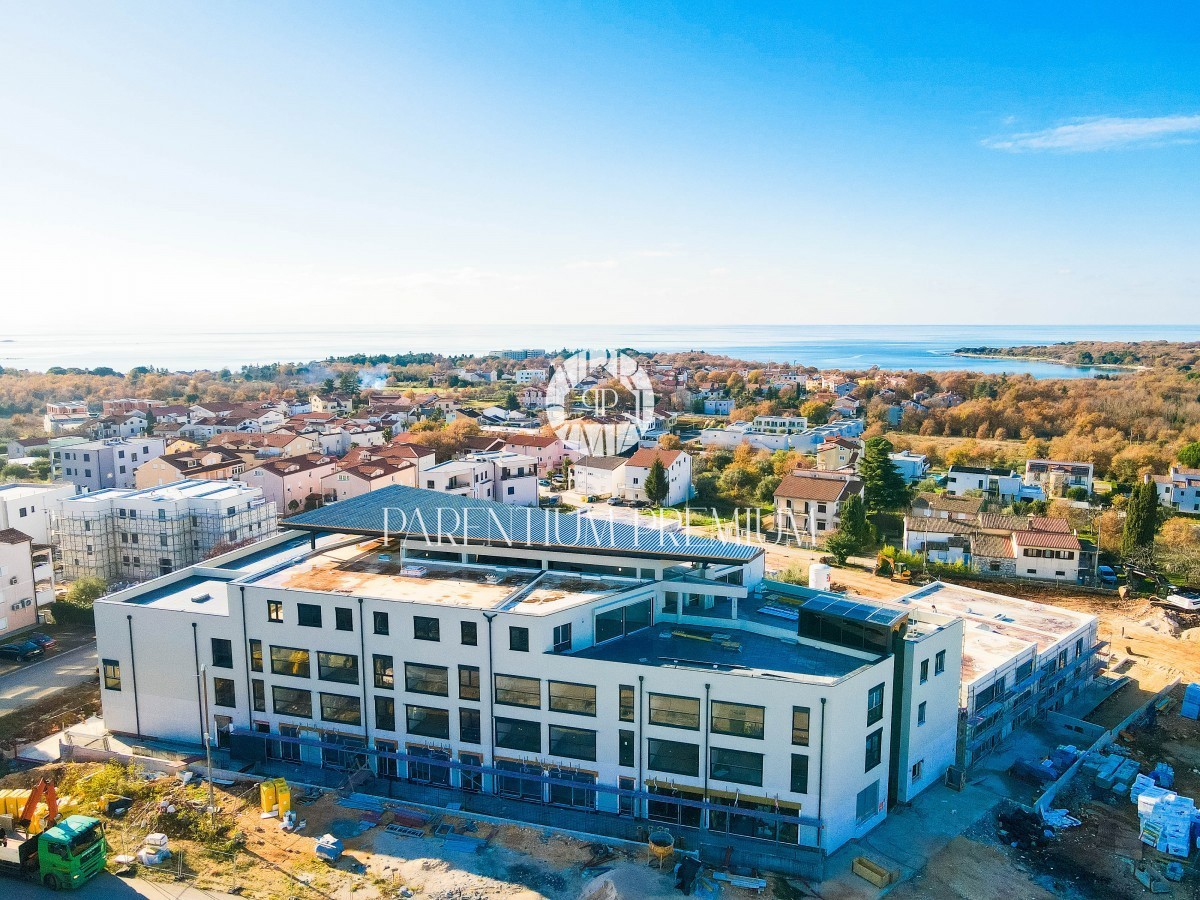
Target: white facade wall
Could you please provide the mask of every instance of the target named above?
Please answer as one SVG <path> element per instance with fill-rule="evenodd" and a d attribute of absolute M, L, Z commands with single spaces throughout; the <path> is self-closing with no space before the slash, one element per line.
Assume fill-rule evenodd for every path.
<path fill-rule="evenodd" d="M 70 483 L 38 484 L 13 483 L 0 485 L 0 529 L 15 528 L 30 536 L 35 544 L 51 544 L 51 519 L 53 511 L 61 500 L 74 496 L 76 491 L 75 485 Z"/>
<path fill-rule="evenodd" d="M 0 643 L 7 643 L 10 635 L 37 625 L 37 601 L 30 541 L 8 542 L 0 539 Z"/>

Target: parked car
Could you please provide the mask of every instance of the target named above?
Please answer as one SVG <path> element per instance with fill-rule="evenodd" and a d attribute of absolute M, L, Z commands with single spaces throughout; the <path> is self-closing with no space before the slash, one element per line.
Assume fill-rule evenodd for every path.
<path fill-rule="evenodd" d="M 625 504 L 622 498 L 613 496 L 615 497 L 611 497 L 606 501 L 608 505 L 613 506 L 621 506 Z"/>
<path fill-rule="evenodd" d="M 1114 569 L 1109 566 L 1103 565 L 1098 567 L 1097 572 L 1101 584 L 1108 586 L 1116 586 L 1118 582 L 1117 575 Z"/>
<path fill-rule="evenodd" d="M 44 655 L 44 650 L 35 642 L 31 640 L 0 645 L 0 659 L 8 659 L 18 661 L 24 661 Z"/>
<path fill-rule="evenodd" d="M 47 634 L 39 632 L 34 632 L 29 635 L 29 640 L 35 643 L 46 651 L 54 649 L 58 647 L 58 641 L 53 637 Z"/>
<path fill-rule="evenodd" d="M 549 479 L 542 478 L 538 480 L 538 485 L 545 488 L 551 488 L 551 483 Z"/>
<path fill-rule="evenodd" d="M 649 507 L 649 502 L 644 500 L 634 500 L 629 502 L 629 507 L 635 509 L 643 509 Z"/>
<path fill-rule="evenodd" d="M 1200 611 L 1200 591 L 1184 590 L 1172 590 L 1166 597 L 1166 603 L 1177 608 L 1189 611 Z"/>
<path fill-rule="evenodd" d="M 547 506 L 554 506 L 558 505 L 561 499 L 559 495 L 551 494 L 543 498 L 543 504 Z"/>

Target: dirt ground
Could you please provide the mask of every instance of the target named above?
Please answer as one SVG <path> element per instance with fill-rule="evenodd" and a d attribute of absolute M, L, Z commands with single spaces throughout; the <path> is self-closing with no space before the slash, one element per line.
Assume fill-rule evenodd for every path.
<path fill-rule="evenodd" d="M 18 746 L 38 740 L 85 720 L 100 711 L 99 681 L 67 688 L 28 706 L 0 718 L 0 749 L 11 751 Z"/>

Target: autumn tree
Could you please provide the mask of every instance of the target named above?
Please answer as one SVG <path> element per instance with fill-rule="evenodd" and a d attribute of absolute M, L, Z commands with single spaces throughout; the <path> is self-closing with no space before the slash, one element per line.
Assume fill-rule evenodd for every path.
<path fill-rule="evenodd" d="M 898 509 L 907 505 L 909 498 L 908 487 L 896 464 L 889 458 L 894 446 L 885 437 L 875 437 L 865 442 L 859 472 L 864 484 L 866 507 L 874 512 Z"/>
<path fill-rule="evenodd" d="M 679 437 L 674 434 L 664 434 L 659 440 L 658 444 L 660 449 L 667 450 L 678 450 L 682 448 L 682 443 Z"/>

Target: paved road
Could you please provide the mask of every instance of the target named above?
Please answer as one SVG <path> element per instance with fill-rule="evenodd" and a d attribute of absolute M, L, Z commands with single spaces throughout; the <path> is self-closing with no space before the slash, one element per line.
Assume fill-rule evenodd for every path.
<path fill-rule="evenodd" d="M 97 664 L 96 644 L 93 640 L 76 648 L 53 653 L 42 659 L 24 665 L 0 677 L 0 717 L 45 698 L 65 688 L 72 687 L 95 677 Z"/>
<path fill-rule="evenodd" d="M 95 878 L 81 889 L 66 894 L 54 892 L 34 883 L 0 878 L 0 895 L 7 900 L 49 900 L 49 898 L 66 896 L 83 900 L 133 900 L 137 898 L 150 898 L 154 900 L 242 900 L 234 895 L 198 890 L 184 884 L 153 882 L 135 878 L 125 879 L 105 873 Z"/>

